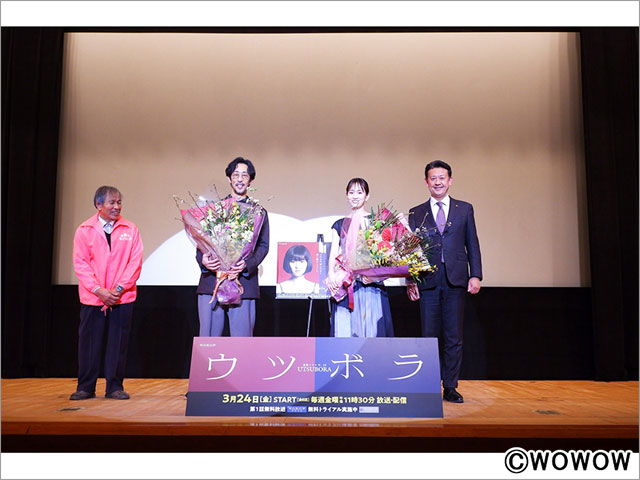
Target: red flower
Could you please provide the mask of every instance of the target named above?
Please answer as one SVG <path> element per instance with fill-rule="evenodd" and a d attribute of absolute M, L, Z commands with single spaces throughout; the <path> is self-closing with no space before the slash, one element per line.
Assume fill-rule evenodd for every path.
<path fill-rule="evenodd" d="M 384 229 L 383 228 L 382 235 L 383 240 L 387 241 L 387 242 L 392 240 L 392 229 L 388 227 Z"/>
<path fill-rule="evenodd" d="M 391 244 L 387 241 L 381 241 L 383 242 L 379 242 L 377 248 L 378 246 L 378 251 L 382 251 L 386 250 L 391 249 Z"/>

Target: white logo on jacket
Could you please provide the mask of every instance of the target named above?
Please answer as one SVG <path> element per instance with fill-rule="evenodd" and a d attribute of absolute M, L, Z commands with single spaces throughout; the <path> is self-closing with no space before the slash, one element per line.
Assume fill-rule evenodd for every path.
<path fill-rule="evenodd" d="M 132 239 L 131 235 L 125 232 L 120 235 L 119 240 L 124 241 L 131 241 Z"/>

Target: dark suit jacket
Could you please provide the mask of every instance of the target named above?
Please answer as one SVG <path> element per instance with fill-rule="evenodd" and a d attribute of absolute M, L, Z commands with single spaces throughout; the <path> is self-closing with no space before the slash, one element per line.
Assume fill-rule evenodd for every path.
<path fill-rule="evenodd" d="M 245 259 L 246 267 L 239 277 L 240 282 L 244 288 L 243 299 L 255 299 L 260 298 L 260 293 L 258 281 L 258 267 L 269 251 L 269 228 L 268 215 L 266 210 L 264 210 L 264 221 L 253 253 Z M 198 249 L 196 252 L 196 259 L 202 271 L 196 294 L 206 294 L 211 295 L 215 287 L 217 281 L 215 272 L 208 270 L 202 263 L 202 254 Z"/>
<path fill-rule="evenodd" d="M 435 246 L 430 252 L 429 261 L 441 268 L 441 249 L 444 249 L 447 278 L 452 285 L 466 288 L 470 277 L 482 278 L 481 254 L 476 229 L 473 208 L 470 203 L 450 198 L 450 206 L 446 226 L 442 235 L 438 231 L 435 221 L 436 212 L 432 212 L 429 201 L 412 208 L 409 214 L 409 225 L 413 232 L 419 227 L 424 227 L 431 244 Z M 423 277 L 423 281 L 418 284 L 420 290 L 436 287 L 434 274 L 426 273 Z"/>

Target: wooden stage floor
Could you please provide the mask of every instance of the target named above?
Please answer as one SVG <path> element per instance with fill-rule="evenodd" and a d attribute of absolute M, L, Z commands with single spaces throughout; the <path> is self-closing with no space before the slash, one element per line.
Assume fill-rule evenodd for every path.
<path fill-rule="evenodd" d="M 125 379 L 125 388 L 131 395 L 131 400 L 121 401 L 104 398 L 104 379 L 99 380 L 97 391 L 101 396 L 85 401 L 69 401 L 69 395 L 75 390 L 76 380 L 67 378 L 2 379 L 2 452 L 471 452 L 503 452 L 514 446 L 532 449 L 628 449 L 638 452 L 638 382 L 546 381 L 460 381 L 459 391 L 466 397 L 463 404 L 444 403 L 444 419 L 392 419 L 269 417 L 185 417 L 187 379 Z"/>

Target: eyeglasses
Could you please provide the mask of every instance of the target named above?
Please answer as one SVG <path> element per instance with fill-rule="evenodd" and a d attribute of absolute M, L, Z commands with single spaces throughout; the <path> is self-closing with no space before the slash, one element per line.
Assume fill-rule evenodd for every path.
<path fill-rule="evenodd" d="M 231 178 L 235 180 L 240 179 L 247 179 L 250 177 L 248 173 L 232 173 Z"/>

